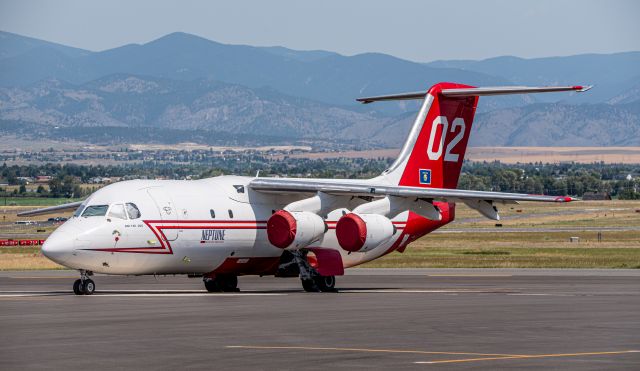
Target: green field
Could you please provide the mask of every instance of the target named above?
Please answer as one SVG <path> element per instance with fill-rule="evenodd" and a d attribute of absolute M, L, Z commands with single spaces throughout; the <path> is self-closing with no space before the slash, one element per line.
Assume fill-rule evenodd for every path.
<path fill-rule="evenodd" d="M 58 198 L 36 197 L 2 197 L 0 200 L 0 205 L 5 206 L 52 206 L 79 201 L 83 199 L 79 198 Z"/>
<path fill-rule="evenodd" d="M 392 253 L 382 258 L 366 264 L 365 267 L 422 267 L 445 268 L 631 268 L 640 269 L 640 232 L 603 232 L 603 241 L 598 243 L 596 232 L 561 232 L 545 233 L 535 232 L 533 233 L 445 233 L 428 235 L 408 247 L 404 253 Z M 581 237 L 579 243 L 568 242 L 571 236 Z"/>

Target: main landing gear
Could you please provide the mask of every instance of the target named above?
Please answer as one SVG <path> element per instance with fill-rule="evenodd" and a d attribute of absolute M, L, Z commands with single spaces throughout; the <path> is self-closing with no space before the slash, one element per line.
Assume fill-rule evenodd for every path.
<path fill-rule="evenodd" d="M 238 280 L 236 275 L 228 274 L 218 274 L 216 275 L 204 276 L 203 279 L 207 291 L 212 292 L 238 292 L 241 291 L 237 288 Z"/>
<path fill-rule="evenodd" d="M 301 278 L 303 289 L 307 292 L 337 292 L 337 289 L 335 287 L 335 276 L 321 276 L 319 275 L 312 278 L 305 279 Z"/>
<path fill-rule="evenodd" d="M 299 273 L 303 289 L 307 292 L 337 292 L 335 285 L 336 281 L 335 276 L 322 276 L 310 265 L 306 256 L 306 252 L 298 250 L 296 251 L 292 251 L 294 259 L 297 264 L 299 269 Z"/>
<path fill-rule="evenodd" d="M 76 295 L 92 295 L 95 291 L 95 284 L 92 279 L 88 278 L 93 273 L 85 270 L 80 270 L 81 278 L 75 281 L 73 285 L 73 290 Z"/>

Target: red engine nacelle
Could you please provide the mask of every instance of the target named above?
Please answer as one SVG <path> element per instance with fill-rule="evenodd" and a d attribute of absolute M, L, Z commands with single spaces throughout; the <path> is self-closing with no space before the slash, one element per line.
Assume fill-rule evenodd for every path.
<path fill-rule="evenodd" d="M 343 249 L 350 252 L 365 252 L 373 249 L 388 241 L 394 234 L 396 230 L 391 220 L 384 216 L 376 214 L 364 214 L 350 213 L 340 218 L 337 223 L 336 228 L 336 235 L 338 242 Z"/>
<path fill-rule="evenodd" d="M 269 242 L 273 245 L 283 249 L 288 248 L 293 249 L 297 249 L 305 247 L 316 241 L 327 231 L 327 227 L 324 221 L 319 215 L 309 212 L 292 212 L 284 210 L 279 210 L 272 215 L 267 222 L 267 234 Z"/>

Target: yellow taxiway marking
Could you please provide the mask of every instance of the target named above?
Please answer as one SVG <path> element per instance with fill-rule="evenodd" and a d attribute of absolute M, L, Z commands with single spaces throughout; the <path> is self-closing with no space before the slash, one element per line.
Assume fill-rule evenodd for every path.
<path fill-rule="evenodd" d="M 422 354 L 441 355 L 467 355 L 476 356 L 499 357 L 518 357 L 524 355 L 504 354 L 469 353 L 465 352 L 444 352 L 432 351 L 410 350 L 388 349 L 351 348 L 327 347 L 316 347 L 294 346 L 259 346 L 237 345 L 227 346 L 225 348 L 242 349 L 251 349 L 274 350 L 307 350 L 318 351 L 361 352 L 384 353 Z"/>
<path fill-rule="evenodd" d="M 546 354 L 532 354 L 528 355 L 518 354 L 500 354 L 461 352 L 428 351 L 414 350 L 388 349 L 352 348 L 328 347 L 285 346 L 269 346 L 233 345 L 224 348 L 237 349 L 276 350 L 298 350 L 321 351 L 350 352 L 390 353 L 401 354 L 418 354 L 441 355 L 456 355 L 479 356 L 472 358 L 426 361 L 418 361 L 413 363 L 418 364 L 435 364 L 456 363 L 515 359 L 534 359 L 560 357 L 575 357 L 586 356 L 609 355 L 619 355 L 633 353 L 640 353 L 640 350 L 628 350 L 616 351 L 594 352 L 570 353 Z"/>
<path fill-rule="evenodd" d="M 640 350 L 625 350 L 623 351 L 591 352 L 577 353 L 542 354 L 532 355 L 510 355 L 491 357 L 472 358 L 443 360 L 425 361 L 418 361 L 413 363 L 418 364 L 438 364 L 455 363 L 472 362 L 498 360 L 519 359 L 538 359 L 543 358 L 566 357 L 594 356 L 599 355 L 618 355 L 632 353 L 640 353 Z"/>

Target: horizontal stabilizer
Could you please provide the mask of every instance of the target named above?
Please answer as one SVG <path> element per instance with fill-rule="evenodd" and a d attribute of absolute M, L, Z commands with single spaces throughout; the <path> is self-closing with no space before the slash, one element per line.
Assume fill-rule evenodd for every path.
<path fill-rule="evenodd" d="M 491 96 L 496 95 L 521 94 L 537 93 L 556 92 L 570 91 L 583 92 L 592 88 L 592 86 L 583 86 L 578 85 L 574 86 L 561 86 L 539 87 L 514 86 L 492 87 L 463 88 L 449 89 L 441 89 L 440 94 L 447 97 Z M 403 100 L 407 100 L 424 99 L 428 92 L 409 92 L 397 94 L 358 98 L 357 101 L 366 104 L 378 101 Z"/>

